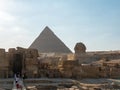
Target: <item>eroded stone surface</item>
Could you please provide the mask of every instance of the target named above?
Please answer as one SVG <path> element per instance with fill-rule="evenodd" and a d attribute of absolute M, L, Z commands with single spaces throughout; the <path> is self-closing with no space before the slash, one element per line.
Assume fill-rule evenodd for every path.
<path fill-rule="evenodd" d="M 17 54 L 15 53 L 22 55 L 23 58 L 22 63 L 23 66 L 22 71 L 22 75 L 28 78 L 38 78 L 42 77 L 55 78 L 72 78 L 76 79 L 87 78 L 120 78 L 120 52 L 118 51 L 99 52 L 87 52 L 85 53 L 85 46 L 83 52 L 84 54 L 77 54 L 79 53 L 71 54 L 59 54 L 61 55 L 51 54 L 49 53 L 48 55 L 43 53 L 38 54 L 38 51 L 35 49 L 29 49 L 18 47 L 16 48 L 18 49 L 12 48 L 11 48 L 7 51 L 9 52 L 5 52 L 5 49 L 0 49 L 0 74 L 0 78 L 6 78 L 13 77 L 12 66 L 13 66 L 14 54 Z"/>

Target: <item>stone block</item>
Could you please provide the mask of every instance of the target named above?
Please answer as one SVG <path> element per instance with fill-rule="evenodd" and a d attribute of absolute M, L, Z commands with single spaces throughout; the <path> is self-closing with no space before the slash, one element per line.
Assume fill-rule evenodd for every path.
<path fill-rule="evenodd" d="M 25 64 L 28 65 L 37 65 L 38 63 L 37 59 L 30 58 L 26 58 L 25 60 Z"/>
<path fill-rule="evenodd" d="M 15 53 L 16 51 L 16 49 L 14 48 L 9 48 L 8 52 L 11 53 Z"/>
<path fill-rule="evenodd" d="M 36 49 L 27 49 L 25 53 L 26 54 L 26 58 L 37 58 L 38 56 L 38 50 Z"/>
<path fill-rule="evenodd" d="M 31 71 L 38 71 L 38 67 L 35 65 L 26 65 L 26 70 Z"/>
<path fill-rule="evenodd" d="M 5 58 L 5 49 L 0 49 L 0 57 Z"/>

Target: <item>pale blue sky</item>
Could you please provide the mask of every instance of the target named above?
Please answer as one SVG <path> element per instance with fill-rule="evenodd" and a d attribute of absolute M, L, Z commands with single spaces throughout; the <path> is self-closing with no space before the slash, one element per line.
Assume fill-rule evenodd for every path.
<path fill-rule="evenodd" d="M 46 26 L 50 27 L 55 34 L 73 51 L 74 47 L 77 42 L 83 42 L 86 46 L 88 51 L 105 50 L 120 50 L 120 20 L 120 0 L 0 0 L 0 48 L 5 48 L 7 49 L 12 47 L 13 48 L 19 46 L 27 48 L 41 32 L 44 28 Z"/>

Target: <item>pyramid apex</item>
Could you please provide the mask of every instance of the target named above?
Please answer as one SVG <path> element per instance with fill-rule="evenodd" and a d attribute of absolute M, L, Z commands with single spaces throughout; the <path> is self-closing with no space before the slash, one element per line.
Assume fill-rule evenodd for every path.
<path fill-rule="evenodd" d="M 47 26 L 43 29 L 46 30 L 52 30 Z"/>
<path fill-rule="evenodd" d="M 45 28 L 49 28 L 47 25 Z"/>
<path fill-rule="evenodd" d="M 47 26 L 46 26 L 41 33 L 41 34 L 46 33 L 46 34 L 53 33 L 53 31 Z"/>

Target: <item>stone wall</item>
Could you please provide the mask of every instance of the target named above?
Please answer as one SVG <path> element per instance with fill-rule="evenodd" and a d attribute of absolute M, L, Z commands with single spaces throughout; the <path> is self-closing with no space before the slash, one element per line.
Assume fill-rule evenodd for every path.
<path fill-rule="evenodd" d="M 112 65 L 108 63 L 100 65 L 98 64 L 92 65 L 94 64 L 79 64 L 77 60 L 76 61 L 74 60 L 75 61 L 65 60 L 67 61 L 63 61 L 63 62 L 59 67 L 60 71 L 65 78 L 75 78 L 79 79 L 84 78 L 120 78 L 120 62 L 116 67 L 116 63 L 112 63 Z"/>
<path fill-rule="evenodd" d="M 13 55 L 17 53 L 22 55 L 23 57 L 23 65 L 22 74 L 28 77 L 29 78 L 38 78 L 42 77 L 55 78 L 75 78 L 79 79 L 84 78 L 101 78 L 99 77 L 106 78 L 120 78 L 120 74 L 117 73 L 120 73 L 120 63 L 118 62 L 116 66 L 116 63 L 109 63 L 107 62 L 113 59 L 117 59 L 116 60 L 120 59 L 120 54 L 119 52 L 103 53 L 94 53 L 90 52 L 82 53 L 78 53 L 66 55 L 62 55 L 58 57 L 56 56 L 51 56 L 47 57 L 47 56 L 38 58 L 38 51 L 35 49 L 27 49 L 19 47 L 16 48 L 18 49 L 12 48 L 11 48 L 7 51 L 9 52 L 5 52 L 5 49 L 0 49 L 0 78 L 4 78 L 13 77 L 12 69 L 13 61 Z M 100 64 L 95 61 L 99 61 L 103 58 L 104 58 L 103 62 Z"/>
<path fill-rule="evenodd" d="M 70 60 L 65 60 L 67 61 L 62 61 L 59 66 L 59 69 L 63 76 L 63 77 L 68 78 L 78 78 L 76 79 L 85 78 L 98 78 L 99 76 L 99 70 L 98 66 L 95 66 L 90 64 L 82 65 L 78 63 L 78 60 L 72 60 L 74 61 Z"/>
<path fill-rule="evenodd" d="M 22 73 L 24 73 L 22 74 L 27 73 L 27 76 L 30 77 L 34 77 L 35 73 L 36 75 L 38 70 L 38 64 L 37 66 L 38 62 L 37 58 L 38 56 L 38 51 L 35 49 L 27 49 L 19 47 L 16 48 L 18 49 L 12 48 L 10 48 L 7 53 L 6 51 L 5 53 L 5 49 L 0 49 L 0 71 L 1 75 L 0 73 L 0 78 L 6 78 L 13 77 L 13 74 L 12 69 L 14 57 L 13 58 L 14 54 L 18 53 L 16 54 L 21 54 L 23 57 L 23 61 L 22 59 L 23 64 L 23 68 Z"/>
<path fill-rule="evenodd" d="M 111 52 L 105 53 L 104 52 L 100 54 L 101 53 L 96 53 L 88 52 L 90 53 L 87 52 L 83 54 L 74 54 L 74 56 L 75 60 L 79 60 L 79 64 L 80 63 L 88 64 L 93 62 L 98 61 L 104 58 L 105 59 L 107 60 L 120 59 L 120 53 L 116 52 L 112 53 L 114 52 L 109 53 Z"/>
<path fill-rule="evenodd" d="M 2 67 L 8 67 L 8 59 L 7 61 L 6 56 L 5 49 L 0 49 L 0 66 L 1 68 L 0 69 L 2 69 Z"/>
<path fill-rule="evenodd" d="M 5 49 L 0 49 L 0 76 L 1 78 L 5 78 L 9 76 L 7 75 L 8 73 L 9 66 L 9 62 L 6 58 L 7 54 L 6 56 Z"/>

